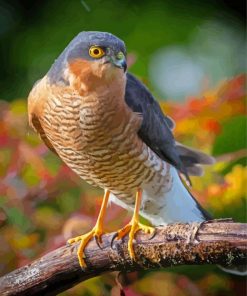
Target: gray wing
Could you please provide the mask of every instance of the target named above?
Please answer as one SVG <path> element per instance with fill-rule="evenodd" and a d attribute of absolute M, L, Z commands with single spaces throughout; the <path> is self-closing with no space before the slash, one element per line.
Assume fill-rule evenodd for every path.
<path fill-rule="evenodd" d="M 175 142 L 172 132 L 172 128 L 174 127 L 174 121 L 165 115 L 164 115 L 157 101 L 153 97 L 149 91 L 136 77 L 131 74 L 127 73 L 127 80 L 125 98 L 127 105 L 135 112 L 142 114 L 143 119 L 141 127 L 138 133 L 139 137 L 162 159 L 170 163 L 186 176 L 187 180 L 189 181 L 188 174 L 195 175 L 201 175 L 202 170 L 199 164 L 213 164 L 213 158 L 201 152 L 182 145 L 179 143 Z"/>

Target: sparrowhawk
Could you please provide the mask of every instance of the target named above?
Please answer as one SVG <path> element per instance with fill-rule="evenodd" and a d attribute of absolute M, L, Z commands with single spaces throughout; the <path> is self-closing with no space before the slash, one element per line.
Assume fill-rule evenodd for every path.
<path fill-rule="evenodd" d="M 202 175 L 202 169 L 201 164 L 213 164 L 213 158 L 199 151 L 187 147 L 175 141 L 172 132 L 174 121 L 163 113 L 159 105 L 150 92 L 135 76 L 127 72 L 125 43 L 111 33 L 93 32 L 82 32 L 73 39 L 54 63 L 46 75 L 34 85 L 28 99 L 29 120 L 31 125 L 38 133 L 47 146 L 55 153 L 77 174 L 89 183 L 104 189 L 105 193 L 98 219 L 94 228 L 88 233 L 69 240 L 70 243 L 81 241 L 78 251 L 79 262 L 82 267 L 86 266 L 84 251 L 85 246 L 92 237 L 96 237 L 100 240 L 104 231 L 103 222 L 108 201 L 111 200 L 123 207 L 134 211 L 132 220 L 123 228 L 117 232 L 117 239 L 129 234 L 128 248 L 131 256 L 134 260 L 133 238 L 136 232 L 141 229 L 146 232 L 152 232 L 153 228 L 139 223 L 139 212 L 155 226 L 173 222 L 182 222 L 203 221 L 209 217 L 187 189 L 190 182 L 189 175 Z"/>

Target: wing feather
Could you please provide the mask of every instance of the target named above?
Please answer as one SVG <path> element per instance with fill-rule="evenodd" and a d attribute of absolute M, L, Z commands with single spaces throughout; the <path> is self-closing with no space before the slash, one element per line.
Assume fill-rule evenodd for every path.
<path fill-rule="evenodd" d="M 190 183 L 188 175 L 201 175 L 203 171 L 199 164 L 211 164 L 215 161 L 213 158 L 197 150 L 185 146 L 175 141 L 172 131 L 175 125 L 172 119 L 165 115 L 162 111 L 159 105 L 150 92 L 136 77 L 131 74 L 127 73 L 127 80 L 125 98 L 127 104 L 133 111 L 141 114 L 143 118 L 142 124 L 138 134 L 141 139 L 162 159 L 170 163 L 182 173 L 184 174 Z"/>
<path fill-rule="evenodd" d="M 127 73 L 127 80 L 125 98 L 127 105 L 135 112 L 141 113 L 143 117 L 142 124 L 138 134 L 143 141 L 159 156 L 166 161 L 170 163 L 174 166 L 184 174 L 187 175 L 187 171 L 183 165 L 176 148 L 176 145 L 171 129 L 173 127 L 173 123 L 170 118 L 164 115 L 157 101 L 153 97 L 147 88 L 135 77 L 131 74 Z"/>

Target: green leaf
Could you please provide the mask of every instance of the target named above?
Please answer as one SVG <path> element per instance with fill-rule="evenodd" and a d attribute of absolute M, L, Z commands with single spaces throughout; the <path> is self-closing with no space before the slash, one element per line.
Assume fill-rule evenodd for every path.
<path fill-rule="evenodd" d="M 227 153 L 236 152 L 243 149 L 246 149 L 246 116 L 237 116 L 232 118 L 223 124 L 222 129 L 222 133 L 217 137 L 215 142 L 213 148 L 212 152 L 214 156 L 222 155 Z M 246 159 L 243 157 L 230 162 L 229 162 L 228 166 L 224 168 L 221 172 L 224 175 L 230 171 L 237 164 L 241 165 L 246 166 Z"/>
<path fill-rule="evenodd" d="M 5 208 L 6 213 L 8 218 L 9 223 L 18 227 L 21 231 L 25 232 L 31 228 L 31 224 L 27 217 L 17 208 Z"/>
<path fill-rule="evenodd" d="M 27 185 L 27 186 L 31 187 L 36 185 L 39 184 L 40 180 L 39 176 L 38 176 L 36 171 L 31 165 L 27 166 L 23 169 L 22 176 L 23 179 Z"/>
<path fill-rule="evenodd" d="M 68 192 L 66 192 L 62 194 L 57 198 L 57 202 L 60 208 L 60 211 L 67 214 L 68 213 L 76 211 L 80 206 L 80 192 L 78 189 L 74 188 L 75 189 L 72 189 Z"/>
<path fill-rule="evenodd" d="M 216 156 L 240 150 L 246 148 L 246 116 L 239 116 L 232 118 L 226 122 L 222 125 L 222 133 L 217 137 L 213 147 L 213 155 Z"/>
<path fill-rule="evenodd" d="M 56 176 L 59 169 L 61 165 L 61 161 L 57 156 L 52 153 L 47 153 L 43 159 L 44 159 L 45 163 L 45 165 L 48 170 L 54 177 Z"/>

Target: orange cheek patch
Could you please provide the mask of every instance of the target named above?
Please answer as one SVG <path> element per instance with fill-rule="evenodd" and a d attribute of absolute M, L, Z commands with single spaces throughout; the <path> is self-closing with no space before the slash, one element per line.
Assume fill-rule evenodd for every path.
<path fill-rule="evenodd" d="M 77 77 L 86 76 L 88 74 L 92 73 L 92 62 L 85 60 L 81 59 L 77 59 L 69 63 L 69 68 L 70 72 L 74 74 Z"/>
<path fill-rule="evenodd" d="M 69 63 L 69 73 L 73 75 L 74 77 L 73 81 L 72 83 L 74 88 L 76 89 L 82 94 L 89 91 L 92 87 L 92 84 L 97 85 L 96 83 L 95 66 L 95 62 L 81 59 L 77 59 Z"/>
<path fill-rule="evenodd" d="M 101 86 L 101 85 L 106 83 L 108 80 L 112 80 L 116 73 L 109 64 L 103 64 L 99 61 L 89 61 L 81 59 L 76 59 L 69 63 L 69 73 L 73 74 L 75 79 L 73 84 L 75 88 L 80 89 L 84 91 L 88 91 L 97 86 Z M 86 87 L 81 87 L 84 85 Z"/>

